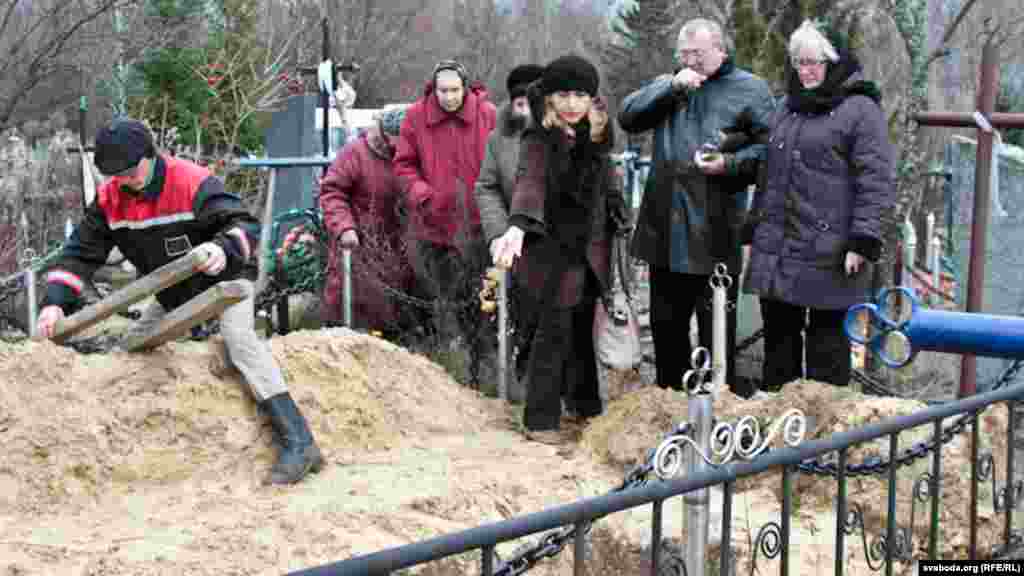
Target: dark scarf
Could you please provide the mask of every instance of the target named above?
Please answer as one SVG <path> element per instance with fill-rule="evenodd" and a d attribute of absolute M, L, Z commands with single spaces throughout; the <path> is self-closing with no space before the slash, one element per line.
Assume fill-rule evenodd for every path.
<path fill-rule="evenodd" d="M 825 114 L 839 105 L 848 97 L 854 95 L 864 95 L 881 104 L 881 95 L 876 83 L 864 80 L 850 80 L 863 69 L 860 63 L 852 54 L 844 50 L 839 50 L 839 62 L 829 63 L 824 81 L 816 88 L 809 90 L 803 88 L 795 69 L 790 67 L 790 78 L 787 94 L 787 107 L 794 112 L 809 114 Z"/>
<path fill-rule="evenodd" d="M 568 137 L 561 128 L 545 129 L 541 133 L 545 143 L 547 166 L 545 177 L 544 217 L 549 226 L 549 233 L 558 239 L 558 244 L 579 256 L 583 255 L 589 238 L 595 197 L 594 191 L 597 182 L 595 166 L 600 146 L 591 141 L 589 121 L 585 118 L 574 126 L 575 137 Z"/>
<path fill-rule="evenodd" d="M 546 109 L 540 81 L 536 81 L 527 89 L 527 96 L 530 103 L 532 121 L 522 136 L 541 138 L 545 145 L 546 166 L 544 200 L 544 218 L 550 235 L 556 239 L 558 245 L 572 252 L 574 257 L 584 255 L 591 228 L 595 187 L 599 185 L 597 165 L 602 151 L 610 147 L 612 141 L 610 125 L 607 141 L 599 144 L 591 141 L 589 120 L 585 117 L 573 128 L 576 136 L 569 138 L 561 128 L 545 129 L 542 120 Z"/>

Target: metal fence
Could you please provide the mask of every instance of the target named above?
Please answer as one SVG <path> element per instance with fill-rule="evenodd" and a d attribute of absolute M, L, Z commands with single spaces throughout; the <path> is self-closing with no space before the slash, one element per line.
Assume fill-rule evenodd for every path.
<path fill-rule="evenodd" d="M 391 572 L 469 552 L 481 550 L 481 575 L 523 574 L 511 563 L 499 561 L 494 553 L 497 544 L 553 529 L 573 540 L 576 575 L 583 575 L 587 533 L 592 523 L 611 514 L 642 506 L 652 506 L 652 574 L 658 574 L 664 560 L 660 543 L 662 539 L 662 507 L 667 499 L 688 495 L 713 486 L 722 485 L 722 545 L 720 549 L 720 575 L 733 573 L 731 534 L 732 504 L 737 480 L 781 469 L 783 499 L 778 524 L 766 527 L 773 535 L 774 546 L 764 546 L 762 533 L 755 544 L 769 557 L 779 557 L 781 575 L 789 574 L 791 561 L 789 546 L 794 499 L 793 476 L 808 466 L 829 462 L 836 483 L 835 574 L 844 574 L 845 537 L 864 529 L 861 509 L 847 502 L 848 455 L 850 448 L 882 438 L 889 439 L 887 518 L 886 531 L 865 550 L 870 567 L 892 575 L 896 561 L 910 561 L 913 535 L 897 527 L 896 512 L 897 470 L 900 464 L 900 434 L 918 426 L 933 426 L 935 443 L 930 470 L 914 485 L 917 498 L 929 503 L 931 519 L 926 556 L 934 560 L 938 554 L 938 523 L 941 495 L 942 437 L 948 434 L 943 422 L 956 416 L 970 425 L 974 443 L 978 440 L 978 414 L 994 404 L 1008 403 L 1010 431 L 1016 429 L 1014 402 L 1024 399 L 1024 384 L 1017 384 L 945 404 L 928 407 L 910 415 L 896 417 L 821 439 L 793 443 L 788 436 L 784 446 L 766 450 L 751 458 L 724 462 L 694 474 L 662 480 L 635 481 L 658 465 L 654 453 L 649 454 L 645 467 L 632 473 L 625 489 L 499 522 L 292 573 L 291 576 L 383 576 Z M 1014 510 L 1019 502 L 1024 484 L 1011 480 L 994 489 L 995 508 L 1004 515 L 1004 543 L 992 555 L 999 555 L 1019 540 L 1012 528 Z M 974 485 L 986 480 L 997 484 L 991 455 L 981 455 L 978 467 L 972 467 Z M 972 504 L 969 557 L 977 558 L 976 500 Z M 1006 479 L 1014 479 L 1012 442 L 1008 442 Z M 797 422 L 793 429 L 786 423 L 787 433 L 802 425 Z M 758 453 L 757 446 L 742 449 Z M 675 574 L 685 574 L 685 569 L 676 568 Z M 737 447 L 744 441 L 736 437 Z"/>

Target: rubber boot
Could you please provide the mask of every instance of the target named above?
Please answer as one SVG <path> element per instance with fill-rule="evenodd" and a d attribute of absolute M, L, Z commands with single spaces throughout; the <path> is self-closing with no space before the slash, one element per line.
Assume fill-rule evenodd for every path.
<path fill-rule="evenodd" d="M 283 392 L 264 401 L 261 406 L 268 414 L 280 447 L 278 456 L 264 484 L 278 485 L 298 483 L 310 472 L 316 473 L 320 471 L 323 465 L 323 458 L 304 417 L 288 392 Z"/>

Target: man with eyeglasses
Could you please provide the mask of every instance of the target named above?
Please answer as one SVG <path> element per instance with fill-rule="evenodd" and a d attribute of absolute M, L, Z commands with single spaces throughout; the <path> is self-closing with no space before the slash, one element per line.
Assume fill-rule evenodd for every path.
<path fill-rule="evenodd" d="M 767 119 L 775 104 L 767 82 L 733 64 L 729 42 L 719 24 L 703 18 L 686 22 L 679 33 L 676 52 L 679 68 L 672 74 L 661 75 L 625 98 L 618 120 L 622 128 L 631 134 L 653 130 L 653 161 L 632 243 L 632 254 L 650 264 L 651 318 L 658 386 L 682 390 L 682 376 L 689 365 L 691 346 L 688 336 L 691 318 L 696 311 L 701 345 L 711 350 L 710 276 L 719 262 L 727 265 L 732 279 L 728 300 L 737 302 L 740 264 L 739 231 L 746 211 L 748 187 L 753 184 L 766 148 L 761 136 L 768 132 Z M 734 353 L 736 328 L 735 305 L 728 312 L 726 381 L 735 393 L 748 398 L 755 390 L 736 385 Z M 752 135 L 747 145 L 737 150 L 719 148 L 724 131 L 733 132 L 738 125 Z"/>
<path fill-rule="evenodd" d="M 218 282 L 240 278 L 245 264 L 254 256 L 260 233 L 258 221 L 247 212 L 239 196 L 226 191 L 222 180 L 195 163 L 158 152 L 149 129 L 138 120 L 117 119 L 99 130 L 95 140 L 95 165 L 107 178 L 63 249 L 59 260 L 47 275 L 46 299 L 36 326 L 40 337 L 52 338 L 58 322 L 80 305 L 84 284 L 104 262 L 109 251 L 116 246 L 142 274 L 148 274 L 166 264 L 191 253 L 202 255 L 201 273 L 160 291 L 145 309 L 134 330 L 141 332 L 157 324 L 166 313 L 180 306 Z M 231 363 L 238 369 L 256 401 L 269 416 L 280 449 L 265 484 L 291 484 L 322 468 L 324 461 L 306 421 L 289 392 L 281 371 L 268 346 L 255 332 L 254 299 L 250 283 L 247 297 L 221 312 L 220 327 Z"/>

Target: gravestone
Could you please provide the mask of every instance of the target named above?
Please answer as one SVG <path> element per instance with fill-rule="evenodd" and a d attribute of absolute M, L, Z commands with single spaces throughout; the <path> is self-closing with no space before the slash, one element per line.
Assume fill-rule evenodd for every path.
<path fill-rule="evenodd" d="M 303 157 L 323 155 L 322 145 L 315 130 L 315 116 L 319 99 L 317 94 L 294 95 L 287 100 L 285 108 L 274 113 L 270 125 L 265 134 L 265 146 L 269 157 Z M 272 217 L 276 218 L 282 214 L 291 210 L 313 208 L 315 204 L 314 193 L 314 184 L 321 170 L 317 167 L 278 168 Z"/>
<path fill-rule="evenodd" d="M 1024 148 L 994 145 L 993 150 L 993 167 L 998 170 L 998 176 L 993 182 L 991 216 L 988 230 L 984 286 L 984 313 L 1015 315 L 1024 314 L 1024 211 Z M 945 165 L 951 174 L 950 191 L 947 208 L 951 229 L 952 258 L 959 283 L 965 285 L 967 277 L 975 183 L 976 141 L 965 137 L 955 136 L 945 147 Z M 995 379 L 1011 364 L 1011 360 L 978 357 L 977 364 L 979 388 Z M 958 308 L 964 310 L 964 298 L 959 298 Z"/>

